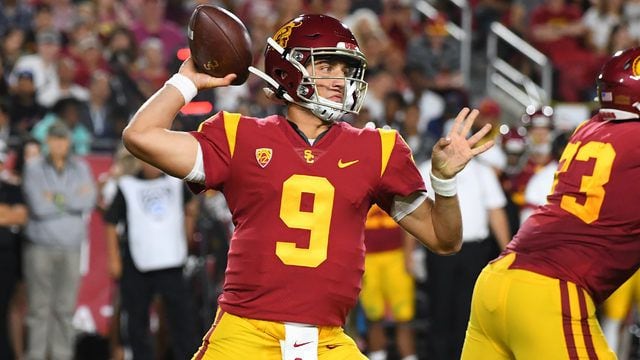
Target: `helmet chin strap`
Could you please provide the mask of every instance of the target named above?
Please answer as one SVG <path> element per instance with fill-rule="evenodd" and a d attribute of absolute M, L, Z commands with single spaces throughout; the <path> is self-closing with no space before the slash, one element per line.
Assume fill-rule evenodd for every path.
<path fill-rule="evenodd" d="M 268 83 L 272 87 L 277 90 L 275 92 L 270 89 L 268 90 L 272 93 L 267 93 L 268 97 L 271 98 L 275 95 L 282 97 L 284 100 L 295 103 L 294 99 L 272 78 L 268 75 L 262 71 L 252 66 L 251 65 L 248 69 L 250 72 L 259 77 Z"/>

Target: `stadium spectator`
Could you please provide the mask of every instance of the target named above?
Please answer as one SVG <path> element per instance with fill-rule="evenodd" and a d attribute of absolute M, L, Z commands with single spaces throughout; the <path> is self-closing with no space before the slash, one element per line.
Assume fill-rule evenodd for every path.
<path fill-rule="evenodd" d="M 608 40 L 606 54 L 613 54 L 618 51 L 621 51 L 638 46 L 640 43 L 637 38 L 632 37 L 628 23 L 623 22 L 617 25 L 612 28 L 610 36 Z"/>
<path fill-rule="evenodd" d="M 404 120 L 402 124 L 401 134 L 411 149 L 415 160 L 418 165 L 422 162 L 427 159 L 430 154 L 432 145 L 429 147 L 429 143 L 424 134 L 419 131 L 418 126 L 420 114 L 420 109 L 417 103 L 414 102 L 407 104 L 404 114 Z"/>
<path fill-rule="evenodd" d="M 16 82 L 11 91 L 9 103 L 11 104 L 10 115 L 11 131 L 13 135 L 23 136 L 28 135 L 34 125 L 42 119 L 46 113 L 46 108 L 39 104 L 36 100 L 36 90 L 32 73 L 28 71 L 24 71 L 16 73 Z"/>
<path fill-rule="evenodd" d="M 48 356 L 55 359 L 71 359 L 74 346 L 75 332 L 72 323 L 80 277 L 80 256 L 82 244 L 87 241 L 87 224 L 84 216 L 95 206 L 96 194 L 95 187 L 89 167 L 84 161 L 71 155 L 71 132 L 63 122 L 56 122 L 48 128 L 46 142 L 49 150 L 48 154 L 26 164 L 23 179 L 23 190 L 29 210 L 29 220 L 26 227 L 26 243 L 24 247 L 24 274 L 28 297 L 27 324 L 28 328 L 27 359 L 44 359 Z"/>
<path fill-rule="evenodd" d="M 24 359 L 25 345 L 25 321 L 27 305 L 27 298 L 23 275 L 22 263 L 23 253 L 22 249 L 24 245 L 24 229 L 17 234 L 19 245 L 15 254 L 18 265 L 18 277 L 11 301 L 9 311 L 9 328 L 11 344 L 16 359 Z M 21 141 L 16 151 L 11 170 L 5 172 L 7 182 L 14 185 L 22 186 L 22 177 L 25 164 L 40 157 L 40 144 L 37 140 L 27 137 Z"/>
<path fill-rule="evenodd" d="M 129 346 L 135 360 L 154 359 L 151 337 L 149 331 L 150 307 L 155 295 L 160 296 L 168 318 L 174 359 L 188 359 L 198 344 L 191 299 L 183 273 L 187 255 L 187 240 L 193 234 L 197 203 L 184 184 L 179 180 L 164 174 L 149 164 L 143 163 L 137 175 L 122 175 L 117 180 L 117 192 L 105 213 L 109 271 L 111 276 L 119 281 L 124 345 Z M 123 231 L 117 232 L 118 225 L 125 227 Z"/>
<path fill-rule="evenodd" d="M 627 0 L 624 5 L 624 11 L 623 9 L 625 19 L 629 24 L 629 30 L 632 36 L 636 41 L 640 40 L 640 0 Z"/>
<path fill-rule="evenodd" d="M 17 0 L 4 0 L 0 5 L 0 36 L 5 36 L 10 28 L 15 28 L 23 30 L 21 31 L 26 31 L 30 30 L 32 21 L 33 13 L 31 5 L 23 1 Z"/>
<path fill-rule="evenodd" d="M 161 87 L 168 78 L 168 72 L 167 68 L 164 64 L 163 55 L 163 43 L 157 38 L 147 38 L 140 46 L 140 55 L 135 64 L 135 69 L 132 75 L 142 93 L 145 98 L 150 96 Z"/>
<path fill-rule="evenodd" d="M 10 304 L 19 281 L 20 267 L 21 262 L 19 261 L 20 247 L 18 233 L 20 229 L 27 221 L 28 214 L 20 188 L 0 178 L 0 359 L 14 359 L 14 351 L 9 330 L 9 322 Z M 0 172 L 4 171 L 7 156 L 6 149 L 0 153 Z M 18 353 L 22 349 L 17 349 Z"/>
<path fill-rule="evenodd" d="M 401 53 L 406 53 L 408 42 L 415 36 L 414 21 L 412 21 L 413 11 L 413 0 L 388 0 L 383 2 L 383 10 L 380 16 L 380 22 L 390 41 Z"/>
<path fill-rule="evenodd" d="M 351 29 L 363 52 L 367 54 L 368 72 L 370 75 L 374 74 L 383 67 L 384 58 L 389 40 L 380 22 L 379 18 L 372 10 L 363 8 L 357 10 L 345 19 L 345 24 Z"/>
<path fill-rule="evenodd" d="M 584 14 L 582 20 L 588 29 L 587 40 L 594 52 L 601 54 L 610 55 L 607 51 L 609 43 L 610 36 L 614 27 L 620 24 L 623 20 L 623 10 L 624 0 L 596 0 L 588 10 Z"/>
<path fill-rule="evenodd" d="M 75 77 L 75 82 L 82 86 L 89 87 L 92 75 L 97 71 L 101 71 L 110 72 L 111 70 L 107 61 L 103 55 L 103 48 L 101 42 L 94 33 L 85 37 L 81 38 L 76 42 L 72 43 L 69 50 L 77 66 Z"/>
<path fill-rule="evenodd" d="M 441 13 L 437 18 L 426 20 L 423 26 L 423 32 L 421 36 L 413 39 L 408 45 L 407 52 L 408 66 L 414 66 L 422 70 L 428 82 L 427 87 L 432 90 L 443 91 L 454 89 L 460 89 L 463 85 L 463 79 L 460 70 L 460 58 L 461 52 L 460 45 L 449 33 L 447 29 L 447 18 Z"/>
<path fill-rule="evenodd" d="M 431 177 L 437 195 L 435 203 L 425 198 L 423 181 L 411 159 L 410 151 L 396 132 L 354 129 L 346 123 L 336 121 L 348 113 L 357 113 L 363 101 L 365 60 L 352 33 L 336 19 L 321 15 L 303 15 L 291 20 L 276 39 L 286 49 L 311 47 L 315 51 L 301 50 L 301 56 L 285 57 L 274 47 L 267 47 L 265 72 L 253 69 L 262 79 L 270 79 L 271 92 L 287 100 L 287 118 L 277 115 L 258 120 L 221 112 L 205 122 L 197 132 L 188 133 L 167 131 L 179 110 L 199 89 L 230 85 L 236 75 L 214 78 L 196 72 L 192 59 L 185 60 L 178 73 L 138 111 L 123 134 L 125 143 L 133 154 L 175 176 L 190 181 L 195 189 L 211 188 L 224 191 L 237 226 L 231 241 L 223 294 L 219 297 L 220 310 L 196 357 L 222 357 L 232 359 L 255 357 L 363 358 L 352 339 L 345 335 L 342 328 L 347 314 L 356 301 L 364 259 L 363 230 L 366 213 L 373 202 L 378 204 L 424 244 L 441 253 L 455 252 L 460 245 L 461 223 L 452 179 L 471 158 L 490 147 L 491 143 L 471 149 L 476 141 L 488 131 L 488 127 L 465 139 L 478 111 L 462 110 L 446 139 L 441 139 L 433 149 L 434 169 Z M 308 79 L 318 91 L 298 92 L 299 81 L 283 81 L 282 71 L 288 72 L 286 78 Z M 322 46 L 332 56 L 324 57 L 314 53 Z M 304 67 L 311 76 L 305 76 L 291 62 Z"/>
<path fill-rule="evenodd" d="M 109 73 L 101 71 L 97 71 L 92 75 L 89 90 L 89 100 L 81 105 L 81 122 L 84 126 L 91 134 L 92 139 L 91 150 L 95 152 L 113 152 L 121 135 L 117 130 L 118 113 L 122 111 L 113 101 L 112 92 L 110 84 L 111 77 Z"/>
<path fill-rule="evenodd" d="M 36 98 L 39 104 L 46 107 L 52 106 L 56 100 L 56 94 L 59 87 L 59 79 L 57 71 L 57 62 L 61 47 L 61 34 L 52 30 L 43 30 L 36 35 L 37 45 L 37 51 L 35 54 L 23 55 L 17 60 L 12 72 L 9 76 L 9 82 L 11 86 L 17 86 L 18 74 L 27 72 L 32 74 L 35 87 L 36 87 Z"/>
<path fill-rule="evenodd" d="M 556 173 L 553 188 L 546 203 L 528 218 L 500 256 L 484 268 L 477 281 L 471 306 L 471 314 L 462 359 L 470 359 L 589 358 L 616 359 L 615 355 L 608 345 L 596 320 L 596 307 L 637 271 L 640 264 L 640 246 L 637 227 L 640 193 L 636 190 L 640 176 L 635 138 L 640 130 L 637 120 L 640 116 L 640 110 L 635 106 L 640 86 L 637 67 L 632 65 L 640 56 L 640 48 L 634 48 L 616 54 L 606 62 L 597 78 L 599 112 L 576 129 L 562 155 L 562 164 Z M 618 102 L 619 98 L 629 98 L 629 102 Z"/>
<path fill-rule="evenodd" d="M 63 57 L 59 60 L 58 65 L 59 87 L 55 96 L 55 101 L 54 103 L 63 98 L 72 97 L 83 102 L 89 100 L 89 93 L 88 89 L 80 85 L 75 82 L 77 64 L 69 57 Z"/>
<path fill-rule="evenodd" d="M 0 100 L 0 143 L 6 147 L 9 142 L 9 136 L 11 135 L 10 128 L 10 114 L 8 105 Z M 6 149 L 0 149 L 0 151 L 6 151 Z M 2 154 L 5 155 L 7 154 Z"/>
<path fill-rule="evenodd" d="M 175 23 L 166 19 L 166 12 L 167 0 L 143 0 L 133 23 L 131 29 L 139 46 L 146 40 L 152 37 L 159 38 L 163 45 L 163 61 L 166 66 L 175 58 L 176 50 L 186 45 L 186 41 L 185 32 L 180 29 Z"/>
<path fill-rule="evenodd" d="M 49 129 L 52 125 L 58 122 L 62 122 L 66 126 L 70 133 L 71 147 L 70 151 L 77 155 L 85 155 L 89 153 L 91 147 L 92 137 L 90 131 L 80 122 L 81 116 L 81 102 L 74 98 L 70 97 L 61 99 L 56 102 L 51 111 L 44 116 L 33 128 L 31 132 L 32 136 L 40 141 L 43 145 L 44 152 L 48 153 L 48 142 L 46 140 Z"/>
<path fill-rule="evenodd" d="M 530 31 L 529 38 L 537 48 L 550 58 L 556 70 L 557 79 L 556 83 L 557 89 L 556 95 L 559 100 L 570 102 L 577 102 L 593 98 L 591 82 L 602 63 L 602 59 L 582 45 L 588 33 L 588 29 L 582 21 L 582 12 L 580 8 L 566 0 L 544 0 L 544 2 L 533 10 L 530 19 Z M 580 66 L 576 66 L 579 62 Z"/>
<path fill-rule="evenodd" d="M 10 74 L 18 58 L 23 55 L 26 34 L 26 30 L 13 27 L 15 28 L 9 28 L 6 33 L 2 36 L 0 54 L 0 59 L 1 57 L 4 73 L 3 79 L 4 77 L 6 81 L 6 75 Z"/>

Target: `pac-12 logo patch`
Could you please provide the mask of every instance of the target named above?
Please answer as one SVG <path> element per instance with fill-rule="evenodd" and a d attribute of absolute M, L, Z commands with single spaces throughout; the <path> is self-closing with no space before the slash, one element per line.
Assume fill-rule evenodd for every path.
<path fill-rule="evenodd" d="M 268 148 L 258 148 L 255 153 L 256 155 L 256 159 L 259 165 L 263 168 L 265 168 L 269 163 L 272 157 L 273 152 L 272 149 Z"/>

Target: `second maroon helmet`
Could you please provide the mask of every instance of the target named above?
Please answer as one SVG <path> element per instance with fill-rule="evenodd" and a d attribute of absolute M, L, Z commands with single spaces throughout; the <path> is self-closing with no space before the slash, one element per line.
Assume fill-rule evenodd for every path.
<path fill-rule="evenodd" d="M 597 79 L 598 93 L 598 97 L 601 107 L 601 113 L 611 110 L 619 110 L 633 114 L 620 114 L 613 111 L 609 111 L 610 116 L 614 118 L 634 117 L 633 115 L 637 118 L 640 113 L 640 48 L 634 48 L 618 52 L 604 64 Z"/>

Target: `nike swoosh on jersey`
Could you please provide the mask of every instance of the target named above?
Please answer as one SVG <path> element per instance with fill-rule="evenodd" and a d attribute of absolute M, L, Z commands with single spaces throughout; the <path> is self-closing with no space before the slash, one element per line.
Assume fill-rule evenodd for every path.
<path fill-rule="evenodd" d="M 338 167 L 342 169 L 355 164 L 359 162 L 359 160 L 355 160 L 347 162 L 342 162 L 342 160 L 341 158 L 338 162 Z"/>
<path fill-rule="evenodd" d="M 293 345 L 294 349 L 295 348 L 306 345 L 312 343 L 312 341 L 308 342 L 300 343 L 298 344 L 296 341 Z"/>

